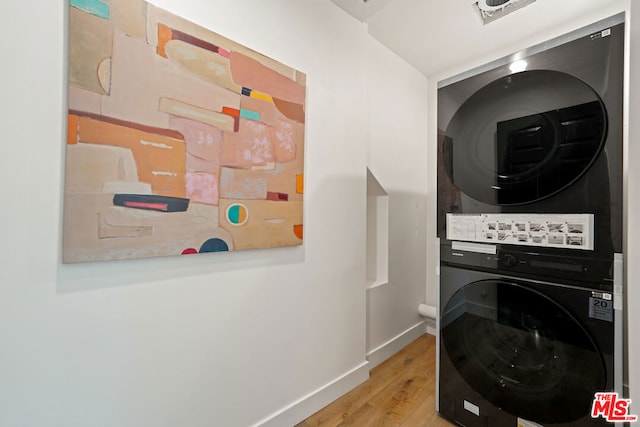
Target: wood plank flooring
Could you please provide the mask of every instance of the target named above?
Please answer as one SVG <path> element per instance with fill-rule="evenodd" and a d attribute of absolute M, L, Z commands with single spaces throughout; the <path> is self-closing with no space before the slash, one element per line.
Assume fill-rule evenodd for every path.
<path fill-rule="evenodd" d="M 425 334 L 379 365 L 370 372 L 370 378 L 363 384 L 295 426 L 295 427 L 329 426 L 331 427 L 344 426 L 370 427 L 377 426 L 418 427 L 449 427 L 453 425 L 439 416 L 435 411 L 436 341 L 434 336 Z"/>

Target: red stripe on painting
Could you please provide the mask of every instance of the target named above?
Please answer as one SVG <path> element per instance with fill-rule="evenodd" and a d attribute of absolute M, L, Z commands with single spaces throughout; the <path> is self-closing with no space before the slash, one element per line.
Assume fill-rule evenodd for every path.
<path fill-rule="evenodd" d="M 215 45 L 175 29 L 172 29 L 173 34 L 172 37 L 173 40 L 179 40 L 187 43 L 215 53 L 219 53 L 219 48 Z"/>
<path fill-rule="evenodd" d="M 274 192 L 267 192 L 267 196 L 266 199 L 272 201 L 288 201 L 288 194 L 284 193 Z"/>
<path fill-rule="evenodd" d="M 125 201 L 124 206 L 133 208 L 150 209 L 156 210 L 167 211 L 168 207 L 168 205 L 164 203 L 153 203 L 143 202 Z"/>

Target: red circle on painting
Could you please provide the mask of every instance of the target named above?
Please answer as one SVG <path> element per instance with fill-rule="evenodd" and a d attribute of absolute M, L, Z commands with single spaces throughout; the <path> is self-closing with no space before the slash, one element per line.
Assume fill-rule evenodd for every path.
<path fill-rule="evenodd" d="M 188 248 L 182 251 L 182 255 L 195 254 L 199 253 L 198 252 L 195 248 Z"/>

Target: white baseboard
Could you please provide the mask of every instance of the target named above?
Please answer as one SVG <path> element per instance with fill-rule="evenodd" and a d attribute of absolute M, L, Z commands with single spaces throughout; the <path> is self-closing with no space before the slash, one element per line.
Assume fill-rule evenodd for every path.
<path fill-rule="evenodd" d="M 253 427 L 274 427 L 291 426 L 296 424 L 318 411 L 361 384 L 369 378 L 369 371 L 381 363 L 425 333 L 435 334 L 435 321 L 428 319 L 418 323 L 380 346 L 370 351 L 367 355 L 367 360 L 343 375 L 304 397 L 253 425 Z"/>
<path fill-rule="evenodd" d="M 361 384 L 369 378 L 369 373 L 370 369 L 369 362 L 365 361 L 345 374 L 295 402 L 260 421 L 253 426 L 256 427 L 272 427 L 293 426 L 318 411 Z"/>
<path fill-rule="evenodd" d="M 437 332 L 436 321 L 435 319 L 426 319 L 426 327 L 427 333 L 431 334 L 429 335 L 437 336 Z"/>
<path fill-rule="evenodd" d="M 368 369 L 372 369 L 390 357 L 428 331 L 428 323 L 425 321 L 421 321 L 392 339 L 372 350 L 367 355 L 367 359 L 370 364 Z"/>

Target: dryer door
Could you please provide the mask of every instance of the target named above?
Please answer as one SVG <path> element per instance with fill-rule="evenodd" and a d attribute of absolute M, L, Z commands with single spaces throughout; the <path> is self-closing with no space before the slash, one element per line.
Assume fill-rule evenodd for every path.
<path fill-rule="evenodd" d="M 601 354 L 589 334 L 573 316 L 556 302 L 539 292 L 519 284 L 498 280 L 484 280 L 467 285 L 454 294 L 443 310 L 441 336 L 447 355 L 459 373 L 472 388 L 495 406 L 513 415 L 541 423 L 562 423 L 579 419 L 589 414 L 595 392 L 604 390 L 606 379 L 605 365 Z"/>
<path fill-rule="evenodd" d="M 480 202 L 496 205 L 513 205 L 531 203 L 550 196 L 575 182 L 594 162 L 605 143 L 607 128 L 607 116 L 604 104 L 596 92 L 588 85 L 579 79 L 563 72 L 547 70 L 532 70 L 505 76 L 487 84 L 464 101 L 452 117 L 445 131 L 442 150 L 443 166 L 452 181 L 463 193 Z"/>

